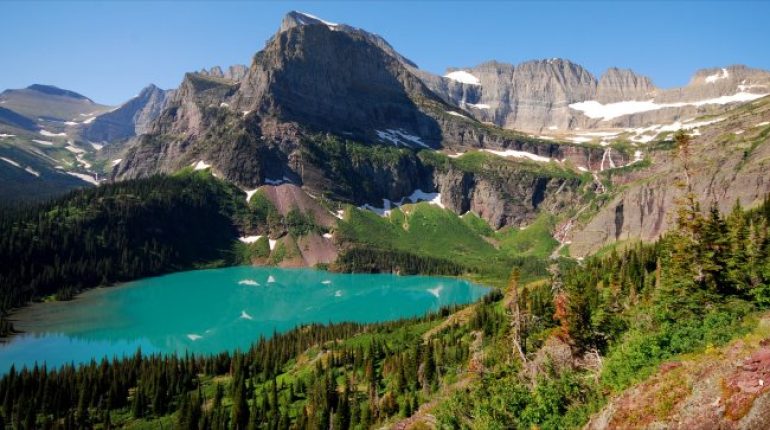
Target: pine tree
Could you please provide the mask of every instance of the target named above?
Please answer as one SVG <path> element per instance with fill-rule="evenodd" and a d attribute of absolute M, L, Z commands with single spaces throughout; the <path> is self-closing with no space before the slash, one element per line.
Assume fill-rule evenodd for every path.
<path fill-rule="evenodd" d="M 509 312 L 511 316 L 511 340 L 515 351 L 523 363 L 527 362 L 525 347 L 523 344 L 524 333 L 523 335 L 524 328 L 523 317 L 521 312 L 518 292 L 519 288 L 520 272 L 519 268 L 514 268 L 511 272 L 508 283 L 508 291 L 511 296 L 511 301 L 509 307 Z"/>
<path fill-rule="evenodd" d="M 249 420 L 249 410 L 246 398 L 246 389 L 243 378 L 241 377 L 235 382 L 236 386 L 233 398 L 233 403 L 231 411 L 231 420 L 234 430 L 244 430 L 247 428 Z"/>
<path fill-rule="evenodd" d="M 142 419 L 145 415 L 145 402 L 143 392 L 140 387 L 137 387 L 133 397 L 132 408 L 132 416 L 136 419 Z"/>
<path fill-rule="evenodd" d="M 337 406 L 337 410 L 336 414 L 337 420 L 337 424 L 335 427 L 336 430 L 349 430 L 351 418 L 350 415 L 349 392 L 348 385 L 346 384 L 342 394 L 339 398 Z"/>

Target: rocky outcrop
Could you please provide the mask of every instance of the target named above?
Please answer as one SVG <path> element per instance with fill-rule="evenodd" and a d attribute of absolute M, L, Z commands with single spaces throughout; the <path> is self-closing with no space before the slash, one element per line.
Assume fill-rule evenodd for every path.
<path fill-rule="evenodd" d="M 686 357 L 681 361 L 663 363 L 654 374 L 643 382 L 626 390 L 616 397 L 587 423 L 583 430 L 635 429 L 765 429 L 770 418 L 770 363 L 770 341 L 761 334 L 761 330 L 767 330 L 769 322 L 766 315 L 753 336 L 735 341 L 729 345 L 708 353 Z"/>
<path fill-rule="evenodd" d="M 6 108 L 0 107 L 0 130 L 8 134 L 18 129 L 29 131 L 34 131 L 38 129 L 38 126 L 36 122 L 26 117 Z"/>
<path fill-rule="evenodd" d="M 135 97 L 113 111 L 100 115 L 84 127 L 82 133 L 83 138 L 93 142 L 111 142 L 121 141 L 148 132 L 152 123 L 160 114 L 165 107 L 171 92 L 163 90 L 152 84 L 145 88 Z"/>
<path fill-rule="evenodd" d="M 530 223 L 544 207 L 549 211 L 560 211 L 579 200 L 581 181 L 576 178 L 566 178 L 534 173 L 523 170 L 512 172 L 508 175 L 496 175 L 492 172 L 481 174 L 451 168 L 445 171 L 436 171 L 435 176 L 436 188 L 441 194 L 443 204 L 449 209 L 458 214 L 463 214 L 470 211 L 487 221 L 493 228 L 497 229 L 510 225 L 522 227 Z"/>
<path fill-rule="evenodd" d="M 312 233 L 301 237 L 295 242 L 304 262 L 305 266 L 310 267 L 314 267 L 319 264 L 332 264 L 337 258 L 339 252 L 332 239 L 320 235 L 316 233 Z"/>

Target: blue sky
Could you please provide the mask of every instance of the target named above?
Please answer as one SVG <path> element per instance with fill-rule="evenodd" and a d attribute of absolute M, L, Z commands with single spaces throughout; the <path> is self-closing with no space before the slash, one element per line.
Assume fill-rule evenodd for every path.
<path fill-rule="evenodd" d="M 185 72 L 215 65 L 246 64 L 276 30 L 285 12 L 299 9 L 330 21 L 347 23 L 382 35 L 399 51 L 424 69 L 442 74 L 447 66 L 471 66 L 490 59 L 513 63 L 534 59 L 561 57 L 577 62 L 597 75 L 610 66 L 629 68 L 651 77 L 659 87 L 684 86 L 696 69 L 734 64 L 770 69 L 770 24 L 770 2 L 755 1 L 643 2 L 517 2 L 427 1 L 299 2 L 197 1 L 143 2 L 139 1 L 85 2 L 1 2 L 0 7 L 0 89 L 24 87 L 33 83 L 51 84 L 83 93 L 100 103 L 117 104 L 131 97 L 149 82 L 164 88 L 177 87 Z"/>

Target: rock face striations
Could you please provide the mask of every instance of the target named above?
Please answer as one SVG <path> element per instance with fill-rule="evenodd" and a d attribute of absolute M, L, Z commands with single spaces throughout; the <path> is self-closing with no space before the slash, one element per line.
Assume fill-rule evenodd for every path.
<path fill-rule="evenodd" d="M 739 66 L 698 71 L 686 87 L 665 90 L 655 87 L 650 79 L 628 70 L 613 68 L 606 71 L 598 80 L 582 67 L 566 60 L 552 59 L 526 62 L 516 65 L 490 62 L 466 69 L 450 69 L 443 78 L 425 73 L 419 74 L 429 87 L 446 101 L 464 108 L 475 118 L 501 127 L 535 132 L 597 128 L 614 128 L 647 126 L 651 124 L 670 123 L 680 118 L 724 112 L 730 106 L 770 94 L 770 72 Z"/>
<path fill-rule="evenodd" d="M 610 68 L 600 77 L 596 89 L 595 99 L 601 103 L 611 103 L 628 100 L 647 100 L 652 97 L 657 89 L 649 78 L 638 75 L 631 70 L 626 69 Z"/>

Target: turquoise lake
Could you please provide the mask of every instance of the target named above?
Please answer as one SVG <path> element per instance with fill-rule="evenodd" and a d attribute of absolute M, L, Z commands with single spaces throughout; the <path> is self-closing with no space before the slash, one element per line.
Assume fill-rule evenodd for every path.
<path fill-rule="evenodd" d="M 49 367 L 135 353 L 140 346 L 144 353 L 215 353 L 227 350 L 246 349 L 261 336 L 268 337 L 306 323 L 322 323 L 348 321 L 377 322 L 422 315 L 448 305 L 470 303 L 484 296 L 488 289 L 460 279 L 438 277 L 356 274 L 337 274 L 309 269 L 281 269 L 269 267 L 234 267 L 221 269 L 190 271 L 143 279 L 113 287 L 89 290 L 70 302 L 39 303 L 20 310 L 13 315 L 15 327 L 25 333 L 11 337 L 8 343 L 0 345 L 0 372 L 6 372 L 13 364 L 17 368 L 45 362 Z"/>

